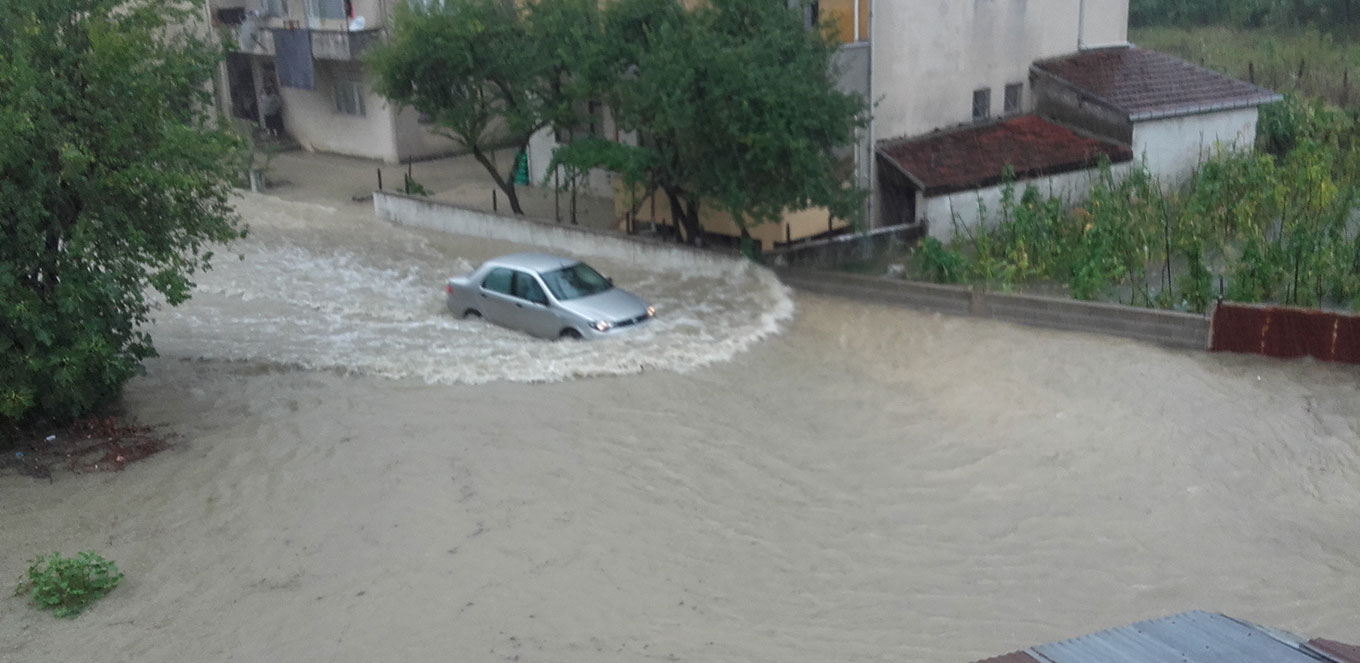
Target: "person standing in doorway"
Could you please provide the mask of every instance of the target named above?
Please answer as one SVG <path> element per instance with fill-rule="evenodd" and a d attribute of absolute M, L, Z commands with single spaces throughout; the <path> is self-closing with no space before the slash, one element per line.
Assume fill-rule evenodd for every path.
<path fill-rule="evenodd" d="M 272 85 L 265 88 L 260 98 L 260 110 L 265 122 L 265 128 L 271 137 L 281 137 L 283 133 L 282 106 L 281 99 L 276 89 Z"/>

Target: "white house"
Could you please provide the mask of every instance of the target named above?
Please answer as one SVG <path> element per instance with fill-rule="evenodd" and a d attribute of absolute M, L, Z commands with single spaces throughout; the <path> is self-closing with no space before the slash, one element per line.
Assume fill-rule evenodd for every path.
<path fill-rule="evenodd" d="M 875 3 L 871 85 L 877 103 L 874 122 L 876 224 L 924 224 L 930 235 L 947 240 L 958 226 L 986 223 L 999 207 L 1001 173 L 1009 166 L 1023 183 L 1075 201 L 1088 189 L 1100 160 L 1108 160 L 1118 175 L 1140 160 L 1167 188 L 1181 183 L 1214 149 L 1245 149 L 1254 143 L 1258 106 L 1280 99 L 1269 91 L 1127 43 L 1128 0 L 981 0 L 973 2 L 879 1 Z"/>

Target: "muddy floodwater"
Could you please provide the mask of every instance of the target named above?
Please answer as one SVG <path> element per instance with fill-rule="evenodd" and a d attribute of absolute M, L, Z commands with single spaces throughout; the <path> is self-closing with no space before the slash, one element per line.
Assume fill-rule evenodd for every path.
<path fill-rule="evenodd" d="M 151 331 L 162 356 L 127 387 L 125 408 L 138 420 L 176 434 L 179 446 L 118 473 L 37 479 L 0 476 L 0 577 L 17 579 L 35 554 L 93 549 L 117 561 L 128 577 L 120 587 L 75 622 L 55 620 L 0 592 L 0 661 L 391 661 L 693 662 L 966 661 L 1170 613 L 1202 608 L 1315 637 L 1360 641 L 1360 371 L 1349 367 L 1170 351 L 1130 342 L 937 316 L 792 293 L 753 267 L 638 270 L 590 260 L 618 283 L 657 303 L 660 318 L 640 333 L 601 343 L 552 343 L 453 317 L 443 307 L 443 280 L 515 246 L 393 228 L 359 205 L 336 208 L 251 196 L 240 201 L 253 235 L 220 256 L 188 305 L 158 312 Z"/>

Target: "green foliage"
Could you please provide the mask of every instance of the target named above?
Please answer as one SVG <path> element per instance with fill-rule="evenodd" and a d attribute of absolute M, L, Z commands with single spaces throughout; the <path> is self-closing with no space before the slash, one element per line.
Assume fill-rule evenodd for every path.
<path fill-rule="evenodd" d="M 963 281 L 966 274 L 967 260 L 957 252 L 947 247 L 938 240 L 932 237 L 926 237 L 922 242 L 917 256 L 917 265 L 922 276 L 934 282 L 948 284 L 959 283 Z"/>
<path fill-rule="evenodd" d="M 1205 162 L 1184 189 L 1165 195 L 1143 169 L 1135 169 L 1118 181 L 1106 166 L 1080 205 L 1070 206 L 1028 187 L 1017 201 L 1013 183 L 1004 184 L 996 224 L 984 229 L 960 229 L 957 249 L 924 244 L 918 260 L 929 279 L 947 281 L 962 273 L 962 280 L 1007 290 L 1021 283 L 1062 282 L 1078 299 L 1117 299 L 1132 304 L 1205 311 L 1219 295 L 1235 301 L 1355 308 L 1360 301 L 1360 153 L 1354 122 L 1345 114 L 1292 97 L 1278 107 L 1267 109 L 1261 131 L 1262 141 L 1285 151 L 1281 154 L 1222 154 Z"/>
<path fill-rule="evenodd" d="M 116 395 L 124 382 L 140 369 L 140 360 L 155 354 L 149 337 L 141 329 L 159 297 L 172 306 L 188 299 L 195 271 L 210 267 L 211 246 L 245 234 L 229 203 L 232 182 L 239 178 L 244 145 L 236 135 L 211 125 L 210 79 L 222 55 L 215 45 L 178 26 L 198 19 L 198 13 L 165 0 L 34 0 L 9 7 L 0 23 L 0 190 L 0 393 L 0 424 L 14 425 L 45 418 L 70 418 L 89 412 Z"/>
<path fill-rule="evenodd" d="M 397 3 L 394 26 L 389 39 L 370 50 L 364 57 L 374 74 L 376 91 L 400 105 L 412 107 L 431 118 L 435 131 L 467 147 L 506 194 L 515 213 L 522 214 L 513 176 L 513 161 L 502 171 L 489 154 L 492 148 L 507 141 L 524 151 L 532 134 L 549 125 L 564 131 L 579 123 L 588 76 L 578 75 L 599 59 L 598 6 L 591 0 L 541 0 L 520 6 L 500 0 L 446 0 L 432 3 Z"/>
<path fill-rule="evenodd" d="M 620 129 L 638 135 L 637 145 L 588 146 L 559 153 L 557 162 L 581 168 L 602 167 L 616 169 L 628 184 L 648 192 L 663 191 L 671 202 L 672 213 L 691 237 L 697 235 L 699 203 L 710 203 L 730 213 L 744 232 L 750 227 L 779 219 L 786 210 L 826 205 L 839 218 L 858 219 L 863 193 L 847 185 L 839 150 L 851 144 L 868 119 L 864 100 L 835 90 L 832 66 L 834 47 L 822 34 L 804 29 L 798 14 L 781 3 L 764 0 L 713 0 L 687 11 L 679 0 L 618 0 L 604 10 L 603 65 L 593 71 L 594 96 L 609 106 Z"/>
<path fill-rule="evenodd" d="M 1260 27 L 1264 25 L 1291 25 L 1344 26 L 1360 22 L 1360 3 L 1355 0 L 1292 0 L 1288 3 L 1277 0 L 1130 0 L 1130 21 L 1133 26 L 1168 25 L 1200 25 L 1217 24 L 1244 27 Z"/>
<path fill-rule="evenodd" d="M 57 618 L 74 618 L 117 586 L 125 578 L 113 562 L 105 559 L 92 551 L 86 551 L 68 559 L 55 552 L 47 557 L 33 560 L 25 578 L 16 589 L 16 595 L 30 594 L 32 604 L 37 608 L 50 611 Z"/>

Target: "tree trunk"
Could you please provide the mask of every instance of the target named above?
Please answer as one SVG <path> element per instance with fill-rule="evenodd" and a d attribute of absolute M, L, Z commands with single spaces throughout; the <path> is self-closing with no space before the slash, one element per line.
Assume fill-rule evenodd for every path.
<path fill-rule="evenodd" d="M 510 178 L 502 177 L 495 165 L 479 146 L 474 145 L 471 150 L 474 157 L 488 172 L 499 189 L 504 192 L 514 214 L 523 216 L 524 213 L 518 198 L 513 177 L 513 161 Z M 527 148 L 527 139 L 521 144 L 521 149 Z"/>
<path fill-rule="evenodd" d="M 698 218 L 698 206 L 692 197 L 679 190 L 671 188 L 664 188 L 671 206 L 672 214 L 680 241 L 697 246 L 702 244 L 702 230 Z"/>

